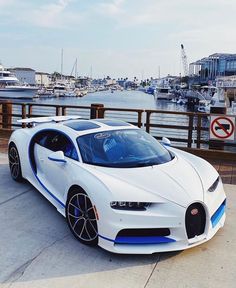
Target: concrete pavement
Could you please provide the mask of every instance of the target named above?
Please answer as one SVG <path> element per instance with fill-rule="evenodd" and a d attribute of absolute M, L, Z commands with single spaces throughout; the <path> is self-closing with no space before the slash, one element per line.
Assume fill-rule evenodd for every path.
<path fill-rule="evenodd" d="M 27 183 L 16 183 L 11 179 L 8 167 L 6 154 L 0 154 L 0 287 L 26 288 L 43 287 L 76 287 L 80 288 L 109 287 L 147 288 L 170 287 L 235 287 L 236 269 L 236 185 L 225 185 L 227 196 L 227 218 L 225 227 L 219 231 L 213 239 L 202 245 L 185 251 L 173 253 L 163 253 L 151 255 L 114 255 L 97 247 L 93 248 L 83 245 L 74 239 L 68 228 L 65 220 L 48 201 Z"/>

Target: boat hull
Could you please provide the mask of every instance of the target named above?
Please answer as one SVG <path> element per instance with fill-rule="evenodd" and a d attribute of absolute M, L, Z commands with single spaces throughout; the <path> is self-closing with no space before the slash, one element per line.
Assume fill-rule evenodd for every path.
<path fill-rule="evenodd" d="M 36 96 L 38 89 L 34 88 L 30 88 L 26 87 L 28 88 L 0 88 L 0 98 L 20 99 L 33 99 L 31 98 L 37 97 Z"/>

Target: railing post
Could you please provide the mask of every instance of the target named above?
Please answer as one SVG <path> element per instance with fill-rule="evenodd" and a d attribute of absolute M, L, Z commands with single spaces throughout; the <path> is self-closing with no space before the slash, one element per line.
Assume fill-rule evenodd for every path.
<path fill-rule="evenodd" d="M 28 113 L 27 117 L 30 118 L 32 114 L 32 109 L 33 107 L 32 106 L 34 105 L 30 104 L 28 106 Z"/>
<path fill-rule="evenodd" d="M 189 116 L 189 120 L 188 135 L 188 143 L 187 147 L 190 148 L 192 147 L 192 136 L 193 132 L 192 134 L 193 130 L 193 114 L 190 114 Z"/>
<path fill-rule="evenodd" d="M 56 106 L 56 116 L 60 116 L 60 106 Z"/>
<path fill-rule="evenodd" d="M 96 118 L 104 118 L 105 110 L 104 105 L 103 107 L 99 107 L 97 111 L 98 111 L 98 117 Z"/>
<path fill-rule="evenodd" d="M 2 103 L 2 128 L 8 128 L 12 126 L 12 103 L 9 101 Z"/>
<path fill-rule="evenodd" d="M 138 127 L 141 128 L 142 126 L 142 115 L 143 111 L 138 111 Z"/>
<path fill-rule="evenodd" d="M 151 111 L 146 111 L 146 132 L 149 133 L 150 133 L 150 121 Z"/>
<path fill-rule="evenodd" d="M 197 116 L 197 148 L 200 148 L 201 134 L 201 116 L 199 113 Z"/>
<path fill-rule="evenodd" d="M 26 105 L 24 102 L 22 105 L 22 117 L 21 115 L 22 119 L 26 119 Z M 25 128 L 26 126 L 26 124 L 24 123 L 22 123 L 22 128 Z"/>
<path fill-rule="evenodd" d="M 62 108 L 62 116 L 66 116 L 66 107 L 64 106 L 60 108 Z"/>
<path fill-rule="evenodd" d="M 102 109 L 99 110 L 99 108 L 104 108 L 104 105 L 102 104 L 96 103 L 92 103 L 90 107 L 91 107 L 90 112 L 90 119 L 103 118 L 104 112 L 104 110 Z"/>

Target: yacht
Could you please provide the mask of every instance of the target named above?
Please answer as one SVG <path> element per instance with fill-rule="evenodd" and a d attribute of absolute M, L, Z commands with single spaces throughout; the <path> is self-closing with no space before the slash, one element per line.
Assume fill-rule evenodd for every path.
<path fill-rule="evenodd" d="M 78 96 L 76 90 L 75 85 L 74 87 L 73 83 L 62 82 L 58 82 L 54 84 L 53 88 L 53 92 L 54 96 L 59 97 L 74 97 Z"/>
<path fill-rule="evenodd" d="M 163 86 L 158 86 L 156 87 L 154 95 L 156 99 L 165 99 L 170 100 L 174 98 L 174 96 L 172 92 L 170 91 L 172 91 L 170 86 L 168 85 L 161 85 Z"/>
<path fill-rule="evenodd" d="M 224 91 L 222 88 L 218 88 L 211 98 L 209 100 L 209 97 L 201 96 L 204 98 L 199 100 L 198 112 L 205 113 L 210 113 L 211 111 L 211 107 L 219 107 L 223 108 L 226 107 L 226 103 L 224 95 Z"/>
<path fill-rule="evenodd" d="M 36 96 L 38 89 L 38 88 L 26 85 L 27 84 L 21 84 L 14 74 L 7 70 L 0 64 L 0 98 L 16 98 L 31 99 Z"/>

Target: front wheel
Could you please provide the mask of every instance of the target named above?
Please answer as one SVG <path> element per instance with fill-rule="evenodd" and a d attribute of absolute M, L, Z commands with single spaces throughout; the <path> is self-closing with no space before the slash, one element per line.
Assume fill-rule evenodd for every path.
<path fill-rule="evenodd" d="M 9 147 L 8 154 L 9 164 L 11 176 L 15 181 L 19 182 L 23 181 L 21 166 L 19 154 L 16 145 L 13 143 L 11 143 Z"/>
<path fill-rule="evenodd" d="M 69 194 L 66 205 L 66 217 L 68 225 L 73 234 L 78 240 L 84 244 L 91 245 L 98 245 L 98 234 L 96 214 L 94 208 L 90 199 L 86 193 L 76 189 L 71 193 Z"/>

